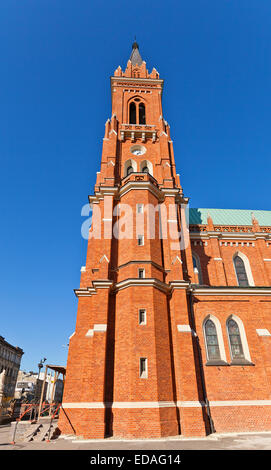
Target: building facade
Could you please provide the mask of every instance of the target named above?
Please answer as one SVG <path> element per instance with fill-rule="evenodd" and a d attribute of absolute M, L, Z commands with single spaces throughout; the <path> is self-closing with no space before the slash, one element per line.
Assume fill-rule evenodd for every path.
<path fill-rule="evenodd" d="M 4 383 L 4 399 L 10 399 L 14 397 L 15 388 L 18 374 L 20 368 L 21 358 L 24 353 L 22 349 L 16 346 L 11 345 L 6 341 L 4 337 L 0 336 L 0 374 L 5 370 Z"/>
<path fill-rule="evenodd" d="M 15 392 L 15 398 L 26 398 L 27 401 L 34 401 L 39 402 L 41 396 L 42 388 L 43 383 L 45 374 L 44 372 L 36 373 L 31 372 L 19 371 L 18 378 L 16 385 Z M 59 379 L 55 380 L 54 376 L 50 373 L 46 375 L 43 396 L 43 400 L 47 400 L 49 402 L 55 402 L 59 403 L 62 401 L 63 389 L 63 380 Z"/>
<path fill-rule="evenodd" d="M 162 101 L 163 82 L 155 68 L 150 74 L 135 42 L 125 72 L 119 66 L 111 78 L 112 116 L 106 123 L 101 162 L 93 195 L 88 197 L 93 211 L 88 244 L 86 264 L 81 270 L 80 287 L 74 291 L 79 299 L 76 329 L 70 339 L 63 403 L 59 424 L 62 433 L 74 432 L 87 438 L 118 437 L 155 437 L 172 435 L 201 436 L 214 432 L 271 430 L 271 211 L 250 211 L 207 209 L 188 209 L 188 198 L 184 195 L 176 169 L 169 124 L 163 118 Z"/>
<path fill-rule="evenodd" d="M 37 379 L 37 375 L 32 372 L 27 373 L 27 372 L 20 370 L 18 374 L 17 381 L 15 389 L 15 393 L 14 398 L 18 399 L 26 397 L 28 401 L 30 401 L 34 399 L 35 393 L 35 387 Z"/>

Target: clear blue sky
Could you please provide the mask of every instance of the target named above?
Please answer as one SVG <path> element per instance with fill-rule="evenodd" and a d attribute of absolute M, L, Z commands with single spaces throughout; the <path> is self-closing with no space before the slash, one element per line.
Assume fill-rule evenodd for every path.
<path fill-rule="evenodd" d="M 177 167 L 186 196 L 190 197 L 190 207 L 257 209 L 271 209 L 270 199 L 271 45 L 271 0 L 139 0 L 135 2 L 94 0 L 9 0 L 0 4 L 0 91 L 1 225 L 0 236 L 1 256 L 0 269 L 1 287 L 0 308 L 1 322 L 0 333 L 8 341 L 25 349 L 21 368 L 36 370 L 38 361 L 45 356 L 50 363 L 66 364 L 67 349 L 63 347 L 75 328 L 77 301 L 72 289 L 79 287 L 80 267 L 85 264 L 86 243 L 81 236 L 81 208 L 93 192 L 96 172 L 99 168 L 105 121 L 111 114 L 109 77 L 119 65 L 125 67 L 131 51 L 131 45 L 136 34 L 142 56 L 150 71 L 154 65 L 165 80 L 163 102 L 165 119 L 170 123 Z"/>

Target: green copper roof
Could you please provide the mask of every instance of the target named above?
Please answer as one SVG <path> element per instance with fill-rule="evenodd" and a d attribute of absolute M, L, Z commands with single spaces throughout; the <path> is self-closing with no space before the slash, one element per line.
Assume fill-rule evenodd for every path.
<path fill-rule="evenodd" d="M 252 225 L 252 213 L 258 221 L 260 226 L 271 226 L 271 211 L 261 210 L 257 210 L 221 209 L 189 208 L 189 224 L 207 224 L 207 218 L 209 213 L 213 221 L 214 225 Z"/>

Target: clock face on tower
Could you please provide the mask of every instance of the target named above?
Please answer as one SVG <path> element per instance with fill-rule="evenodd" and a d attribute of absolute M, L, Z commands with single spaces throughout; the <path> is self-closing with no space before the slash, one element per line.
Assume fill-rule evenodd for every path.
<path fill-rule="evenodd" d="M 135 155 L 142 155 L 142 153 L 143 153 L 141 149 L 135 149 L 131 152 Z"/>
<path fill-rule="evenodd" d="M 138 145 L 131 147 L 131 149 L 130 150 L 133 155 L 137 156 L 142 155 L 146 152 L 146 148 L 143 146 Z"/>

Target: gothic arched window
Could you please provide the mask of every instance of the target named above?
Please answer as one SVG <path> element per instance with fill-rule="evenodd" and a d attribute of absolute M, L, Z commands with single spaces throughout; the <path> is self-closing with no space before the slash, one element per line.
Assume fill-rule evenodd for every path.
<path fill-rule="evenodd" d="M 142 125 L 146 124 L 145 115 L 145 105 L 142 103 L 140 103 L 139 106 L 139 124 L 144 124 Z"/>
<path fill-rule="evenodd" d="M 193 268 L 197 268 L 197 261 L 194 255 L 192 256 L 193 260 Z"/>
<path fill-rule="evenodd" d="M 200 262 L 199 258 L 194 252 L 192 255 L 193 262 L 193 266 L 194 272 L 198 277 L 198 284 L 200 284 L 200 286 L 203 282 L 202 281 L 202 276 Z"/>
<path fill-rule="evenodd" d="M 131 102 L 129 108 L 129 123 L 132 124 L 136 124 L 136 104 L 133 102 Z"/>
<path fill-rule="evenodd" d="M 237 323 L 234 319 L 230 318 L 227 322 L 227 327 L 230 346 L 232 359 L 243 359 L 245 358 L 242 344 L 240 332 L 239 327 Z"/>
<path fill-rule="evenodd" d="M 151 162 L 147 160 L 145 160 L 140 163 L 140 172 L 149 173 L 151 175 L 153 175 L 153 166 Z"/>
<path fill-rule="evenodd" d="M 234 263 L 237 279 L 239 287 L 240 286 L 249 286 L 249 284 L 246 269 L 245 264 L 242 258 L 238 255 L 234 257 Z"/>
<path fill-rule="evenodd" d="M 221 359 L 218 340 L 217 334 L 216 327 L 213 321 L 209 319 L 205 322 L 204 328 L 205 332 L 206 345 L 207 353 L 208 360 L 219 360 Z"/>
<path fill-rule="evenodd" d="M 132 173 L 135 172 L 137 172 L 137 164 L 135 160 L 133 159 L 129 159 L 124 162 L 123 175 L 125 177 L 126 177 Z"/>
<path fill-rule="evenodd" d="M 127 175 L 131 174 L 132 172 L 133 174 L 133 168 L 130 164 L 130 166 L 128 166 L 127 171 Z"/>
<path fill-rule="evenodd" d="M 130 103 L 129 106 L 129 123 L 132 124 L 138 124 L 145 125 L 146 123 L 146 112 L 145 105 L 140 98 L 135 97 Z"/>

